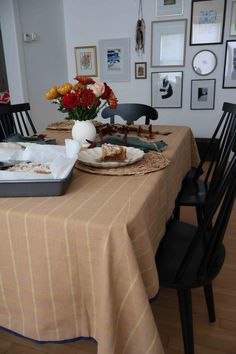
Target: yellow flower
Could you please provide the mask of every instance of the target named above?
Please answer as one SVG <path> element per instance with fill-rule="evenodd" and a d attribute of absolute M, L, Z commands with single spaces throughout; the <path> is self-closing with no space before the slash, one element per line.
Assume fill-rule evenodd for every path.
<path fill-rule="evenodd" d="M 56 86 L 54 86 L 48 90 L 45 94 L 45 98 L 48 100 L 52 100 L 57 98 L 59 95 L 58 91 Z"/>
<path fill-rule="evenodd" d="M 79 82 L 73 86 L 73 88 L 76 92 L 78 89 L 84 89 L 87 87 L 85 85 Z"/>
<path fill-rule="evenodd" d="M 72 84 L 68 83 L 69 82 L 63 84 L 57 88 L 58 93 L 63 96 L 70 92 L 71 91 L 73 86 L 71 86 L 73 85 Z"/>

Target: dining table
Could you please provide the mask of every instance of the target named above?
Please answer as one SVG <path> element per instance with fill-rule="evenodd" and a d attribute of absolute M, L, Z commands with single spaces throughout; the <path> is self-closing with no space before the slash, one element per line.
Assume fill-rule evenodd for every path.
<path fill-rule="evenodd" d="M 144 170 L 140 173 L 102 174 L 99 169 L 88 171 L 76 163 L 68 187 L 64 195 L 54 196 L 37 196 L 0 198 L 0 238 L 1 242 L 0 255 L 0 326 L 28 338 L 42 342 L 72 340 L 82 337 L 93 338 L 97 341 L 97 354 L 163 354 L 164 351 L 149 301 L 156 296 L 159 290 L 158 273 L 155 262 L 155 255 L 161 240 L 165 233 L 166 224 L 173 212 L 175 201 L 184 177 L 192 166 L 197 166 L 199 159 L 198 151 L 192 131 L 188 126 L 156 125 L 152 127 L 161 133 L 154 138 L 166 142 L 166 148 L 161 153 L 169 163 L 151 172 Z M 71 138 L 71 131 L 45 130 L 47 136 L 56 140 L 58 144 L 64 144 L 66 138 Z M 169 131 L 168 135 L 161 135 L 165 131 Z"/>

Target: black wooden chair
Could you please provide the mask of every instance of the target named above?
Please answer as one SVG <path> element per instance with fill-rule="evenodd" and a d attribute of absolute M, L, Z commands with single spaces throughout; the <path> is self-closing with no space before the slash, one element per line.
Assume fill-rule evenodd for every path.
<path fill-rule="evenodd" d="M 31 136 L 37 132 L 35 127 L 30 116 L 30 107 L 29 103 L 21 103 L 23 104 L 5 105 L 0 105 L 0 140 L 4 140 L 8 138 L 11 134 L 15 134 L 17 133 L 23 136 Z"/>
<path fill-rule="evenodd" d="M 156 257 L 156 262 L 160 285 L 162 287 L 173 288 L 177 290 L 179 303 L 179 308 L 181 320 L 185 354 L 194 354 L 193 326 L 191 292 L 191 288 L 203 287 L 208 310 L 209 320 L 215 322 L 215 313 L 212 282 L 218 274 L 223 266 L 225 255 L 225 251 L 223 240 L 226 228 L 230 217 L 236 194 L 236 156 L 234 147 L 233 157 L 227 167 L 222 169 L 218 175 L 218 182 L 220 182 L 217 189 L 210 187 L 203 219 L 199 226 L 188 224 L 172 218 L 168 225 L 166 233 L 160 244 Z"/>
<path fill-rule="evenodd" d="M 236 104 L 224 103 L 222 108 L 223 112 L 222 116 L 209 143 L 208 147 L 197 168 L 191 170 L 183 181 L 181 189 L 176 200 L 174 215 L 174 219 L 179 219 L 181 206 L 191 206 L 196 208 L 198 224 L 200 223 L 205 211 L 205 204 L 211 181 L 218 172 L 218 169 L 224 168 L 227 164 L 230 150 L 227 149 L 229 145 L 233 143 L 230 139 L 236 129 Z M 212 147 L 217 140 L 217 147 L 214 152 L 210 162 L 208 161 L 209 154 L 212 154 Z M 200 177 L 203 172 L 203 168 L 206 172 L 204 177 Z"/>
<path fill-rule="evenodd" d="M 124 103 L 122 104 L 118 104 L 116 109 L 112 109 L 108 107 L 104 108 L 101 114 L 101 116 L 105 119 L 110 119 L 110 123 L 113 124 L 115 123 L 115 116 L 121 117 L 125 122 L 126 120 L 126 124 L 134 124 L 134 121 L 137 121 L 140 117 L 145 116 L 145 124 L 149 125 L 151 120 L 157 120 L 158 116 L 158 112 L 152 107 L 144 104 L 132 103 Z"/>

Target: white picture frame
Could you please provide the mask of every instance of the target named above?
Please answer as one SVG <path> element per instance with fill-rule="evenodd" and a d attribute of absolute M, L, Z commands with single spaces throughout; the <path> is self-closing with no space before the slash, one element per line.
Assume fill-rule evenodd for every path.
<path fill-rule="evenodd" d="M 99 40 L 99 48 L 100 70 L 100 77 L 101 81 L 112 82 L 126 81 L 130 81 L 130 38 L 120 38 L 122 39 L 117 39 Z"/>
<path fill-rule="evenodd" d="M 171 16 L 183 15 L 183 0 L 156 0 L 156 13 L 155 15 L 156 17 Z"/>
<path fill-rule="evenodd" d="M 215 88 L 216 80 L 214 79 L 203 79 L 197 80 L 199 79 L 195 79 L 191 81 L 191 103 L 190 108 L 193 110 L 213 110 L 215 105 Z"/>
<path fill-rule="evenodd" d="M 225 54 L 224 69 L 223 84 L 223 88 L 236 88 L 236 40 L 227 40 L 226 43 Z"/>
<path fill-rule="evenodd" d="M 77 76 L 87 76 L 94 77 L 98 75 L 97 64 L 97 51 L 96 46 L 83 46 L 79 47 L 75 47 L 74 49 L 76 68 L 76 72 Z"/>
<path fill-rule="evenodd" d="M 178 20 L 154 21 L 152 22 L 151 31 L 151 67 L 158 67 L 185 66 L 186 36 L 187 19 L 176 19 Z"/>
<path fill-rule="evenodd" d="M 151 103 L 152 107 L 157 108 L 182 108 L 182 97 L 183 75 L 183 71 L 170 71 L 168 72 L 151 72 Z"/>
<path fill-rule="evenodd" d="M 236 36 L 236 1 L 233 1 L 232 3 L 231 14 L 230 31 L 229 35 L 232 36 Z"/>

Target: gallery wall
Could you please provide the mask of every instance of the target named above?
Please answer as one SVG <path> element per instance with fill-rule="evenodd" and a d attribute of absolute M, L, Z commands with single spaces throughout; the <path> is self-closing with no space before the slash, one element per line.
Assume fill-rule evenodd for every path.
<path fill-rule="evenodd" d="M 43 96 L 46 89 L 55 84 L 60 84 L 67 80 L 72 81 L 76 74 L 74 47 L 95 46 L 97 50 L 98 70 L 98 75 L 95 79 L 99 81 L 101 72 L 99 52 L 99 40 L 129 39 L 130 45 L 130 80 L 121 82 L 109 82 L 121 102 L 138 102 L 151 105 L 151 74 L 156 72 L 175 71 L 183 71 L 182 108 L 157 108 L 159 115 L 158 124 L 177 124 L 187 125 L 191 127 L 195 136 L 202 137 L 210 136 L 221 114 L 222 105 L 224 101 L 235 102 L 236 94 L 236 89 L 222 89 L 226 40 L 236 38 L 229 36 L 229 31 L 231 16 L 232 0 L 227 1 L 223 44 L 190 46 L 189 41 L 191 9 L 191 0 L 184 0 L 184 10 L 183 15 L 160 18 L 156 17 L 156 0 L 143 0 L 143 16 L 146 24 L 145 37 L 145 53 L 136 53 L 135 48 L 135 33 L 139 7 L 139 0 L 44 0 L 0 0 L 0 16 L 9 85 L 13 104 L 29 100 L 36 126 L 38 130 L 44 129 L 49 122 L 62 119 L 63 115 L 57 111 L 55 106 L 44 100 Z M 151 25 L 153 21 L 166 20 L 174 20 L 177 19 L 187 19 L 185 67 L 151 67 Z M 215 106 L 213 110 L 190 110 L 191 81 L 200 79 L 216 79 Z M 209 76 L 201 77 L 192 70 L 192 59 L 197 52 L 204 49 L 208 49 L 214 52 L 217 58 L 217 67 Z M 147 62 L 147 79 L 135 79 L 135 62 Z M 24 42 L 22 33 L 36 33 L 37 40 L 30 43 Z"/>
<path fill-rule="evenodd" d="M 236 37 L 229 36 L 229 30 L 231 15 L 232 0 L 227 1 L 223 44 L 189 46 L 191 7 L 191 0 L 184 0 L 184 10 L 183 15 L 177 16 L 168 16 L 164 18 L 156 18 L 156 0 L 143 0 L 143 16 L 146 24 L 145 39 L 145 53 L 137 53 L 135 50 L 135 35 L 136 23 L 138 19 L 139 0 L 121 0 L 117 1 L 105 0 L 100 1 L 92 0 L 64 0 L 65 28 L 66 38 L 68 69 L 69 79 L 72 80 L 76 72 L 74 52 L 74 47 L 87 46 L 96 46 L 98 54 L 98 80 L 100 80 L 101 65 L 99 54 L 99 41 L 102 40 L 126 38 L 130 38 L 130 81 L 116 82 L 111 82 L 112 87 L 116 93 L 120 102 L 138 102 L 151 105 L 151 72 L 179 71 L 183 71 L 182 108 L 157 108 L 159 115 L 158 124 L 179 124 L 191 126 L 195 136 L 204 137 L 210 136 L 221 115 L 222 103 L 225 101 L 232 102 L 236 102 L 236 89 L 223 89 L 222 84 L 224 67 L 225 45 L 227 39 L 236 39 Z M 185 60 L 185 66 L 179 67 L 151 67 L 151 25 L 152 21 L 164 20 L 187 19 L 186 53 Z M 215 106 L 213 110 L 190 110 L 191 80 L 195 80 L 204 79 L 215 79 Z M 206 76 L 200 76 L 195 73 L 192 68 L 192 59 L 197 52 L 204 49 L 208 49 L 214 52 L 217 58 L 217 65 L 215 71 Z M 135 79 L 135 62 L 147 62 L 147 79 Z"/>

